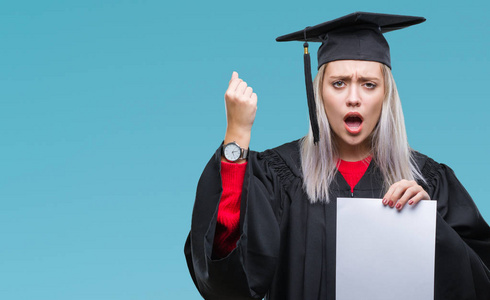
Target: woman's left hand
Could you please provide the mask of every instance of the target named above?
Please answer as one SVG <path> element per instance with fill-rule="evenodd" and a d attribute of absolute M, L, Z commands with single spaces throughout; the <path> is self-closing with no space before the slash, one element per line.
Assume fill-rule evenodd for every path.
<path fill-rule="evenodd" d="M 422 200 L 430 200 L 430 197 L 426 191 L 415 181 L 401 180 L 391 185 L 388 191 L 383 198 L 383 204 L 392 207 L 390 208 L 396 207 L 397 210 L 401 210 L 406 203 L 413 205 L 417 203 Z"/>

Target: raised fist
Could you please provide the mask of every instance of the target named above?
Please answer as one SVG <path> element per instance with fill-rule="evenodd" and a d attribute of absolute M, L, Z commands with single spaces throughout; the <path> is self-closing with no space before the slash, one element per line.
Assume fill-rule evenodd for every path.
<path fill-rule="evenodd" d="M 227 121 L 227 130 L 225 138 L 225 142 L 237 141 L 242 147 L 248 147 L 248 143 L 250 142 L 251 129 L 255 118 L 257 107 L 257 95 L 254 93 L 252 88 L 248 86 L 246 82 L 239 78 L 237 72 L 233 72 L 228 88 L 225 94 L 225 98 Z"/>

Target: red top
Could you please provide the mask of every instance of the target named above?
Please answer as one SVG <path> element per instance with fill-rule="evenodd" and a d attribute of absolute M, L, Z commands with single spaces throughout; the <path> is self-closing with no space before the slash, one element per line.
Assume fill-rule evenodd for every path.
<path fill-rule="evenodd" d="M 338 170 L 342 175 L 351 188 L 351 192 L 353 193 L 354 188 L 366 171 L 372 159 L 371 155 L 365 159 L 360 161 L 352 162 L 345 161 L 341 160 L 340 161 L 337 166 Z"/>
<path fill-rule="evenodd" d="M 216 229 L 213 247 L 213 256 L 220 257 L 224 257 L 230 253 L 235 247 L 240 235 L 239 229 L 240 209 L 242 189 L 247 163 L 239 164 L 235 163 L 221 162 L 222 193 L 219 205 Z"/>
<path fill-rule="evenodd" d="M 220 258 L 225 257 L 235 248 L 240 236 L 239 228 L 241 199 L 242 189 L 247 163 L 240 164 L 224 162 L 221 162 L 221 175 L 223 192 L 222 193 L 219 205 L 216 229 L 213 248 L 213 256 Z M 349 162 L 341 160 L 338 164 L 337 168 L 351 188 L 352 193 L 354 188 L 366 171 L 372 158 L 371 156 L 363 160 L 355 162 Z"/>

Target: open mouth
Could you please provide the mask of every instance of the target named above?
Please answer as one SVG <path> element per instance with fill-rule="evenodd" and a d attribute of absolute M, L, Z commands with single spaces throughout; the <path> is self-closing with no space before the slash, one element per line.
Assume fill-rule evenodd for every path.
<path fill-rule="evenodd" d="M 345 126 L 348 131 L 349 132 L 355 134 L 359 132 L 362 126 L 362 122 L 363 122 L 362 116 L 358 113 L 348 113 L 344 118 Z"/>

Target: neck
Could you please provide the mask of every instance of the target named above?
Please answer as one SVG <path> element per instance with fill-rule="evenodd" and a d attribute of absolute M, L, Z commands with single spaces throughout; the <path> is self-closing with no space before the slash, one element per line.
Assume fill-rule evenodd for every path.
<path fill-rule="evenodd" d="M 340 159 L 346 161 L 351 162 L 360 161 L 364 159 L 369 156 L 370 156 L 371 152 L 371 149 L 368 141 L 363 142 L 362 144 L 356 145 L 351 145 L 347 144 L 342 141 L 339 143 L 337 143 Z"/>

